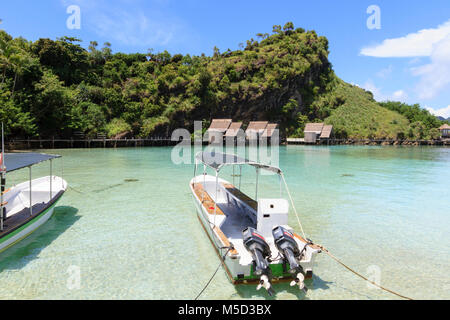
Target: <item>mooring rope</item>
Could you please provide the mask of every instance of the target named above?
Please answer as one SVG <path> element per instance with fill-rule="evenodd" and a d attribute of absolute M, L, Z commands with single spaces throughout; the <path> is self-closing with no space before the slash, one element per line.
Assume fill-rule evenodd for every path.
<path fill-rule="evenodd" d="M 75 188 L 71 186 L 68 186 L 68 188 L 80 194 L 85 194 L 85 192 L 80 191 Z"/>
<path fill-rule="evenodd" d="M 225 261 L 225 259 L 228 253 L 233 249 L 235 249 L 231 246 L 229 247 L 221 248 L 223 249 L 228 248 L 228 250 L 222 258 L 221 262 L 220 263 L 215 271 L 209 280 L 200 292 L 196 297 L 194 300 L 198 300 L 198 299 L 210 284 L 213 279 L 222 265 Z"/>
<path fill-rule="evenodd" d="M 337 258 L 332 254 L 324 247 L 320 245 L 315 245 L 318 247 L 329 256 L 334 260 L 351 272 L 368 282 L 377 287 L 385 291 L 402 298 L 408 300 L 414 300 L 406 296 L 400 294 L 394 291 L 384 287 L 370 280 L 359 273 L 345 264 Z M 282 179 L 285 185 L 285 187 L 296 216 L 298 224 L 305 240 L 309 241 L 305 234 L 298 214 L 292 197 L 283 174 L 281 174 Z"/>
<path fill-rule="evenodd" d="M 83 191 L 81 191 L 71 186 L 68 186 L 68 188 L 80 194 L 92 195 L 92 193 L 98 193 L 103 192 L 110 189 L 119 187 L 128 183 L 137 182 L 140 180 L 136 179 L 123 179 L 125 180 L 121 183 L 110 185 L 107 186 L 101 189 L 94 190 L 88 193 Z"/>
<path fill-rule="evenodd" d="M 297 219 L 298 224 L 300 228 L 304 239 L 307 240 L 307 238 L 306 236 L 302 225 L 297 211 L 292 197 L 290 193 L 290 191 L 287 184 L 283 173 L 280 174 L 284 183 L 286 191 L 287 191 L 290 201 Z"/>
<path fill-rule="evenodd" d="M 321 245 L 315 245 L 318 247 L 330 257 L 338 263 L 354 274 L 366 281 L 379 288 L 385 291 L 404 299 L 409 300 L 413 300 L 412 298 L 402 295 L 394 291 L 384 287 L 370 280 L 356 271 L 345 264 L 331 253 L 330 251 Z"/>

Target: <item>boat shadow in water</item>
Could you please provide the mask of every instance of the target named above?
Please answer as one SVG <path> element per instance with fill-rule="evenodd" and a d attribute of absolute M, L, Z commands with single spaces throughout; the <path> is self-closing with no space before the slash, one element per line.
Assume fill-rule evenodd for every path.
<path fill-rule="evenodd" d="M 33 233 L 24 239 L 4 251 L 5 252 L 0 253 L 0 273 L 4 270 L 18 270 L 26 266 L 30 262 L 38 258 L 40 252 L 52 243 L 56 239 L 80 219 L 81 217 L 77 215 L 79 209 L 67 206 L 60 206 L 55 208 L 53 216 L 45 223 Z"/>
<path fill-rule="evenodd" d="M 335 283 L 331 281 L 326 281 L 322 279 L 318 276 L 314 274 L 312 279 L 306 281 L 305 283 L 308 285 L 308 281 L 309 281 L 312 288 L 315 289 L 319 289 L 326 290 L 330 288 L 330 286 L 328 285 Z"/>
<path fill-rule="evenodd" d="M 246 299 L 250 299 L 256 297 L 266 298 L 268 300 L 282 299 L 282 296 L 287 293 L 296 296 L 300 300 L 307 300 L 311 299 L 308 297 L 309 293 L 317 289 L 321 289 L 324 290 L 329 289 L 329 285 L 333 282 L 324 281 L 319 277 L 314 274 L 312 279 L 305 280 L 305 284 L 309 291 L 306 293 L 298 288 L 298 286 L 291 287 L 289 282 L 274 283 L 272 286 L 275 292 L 278 292 L 273 296 L 269 296 L 266 290 L 262 289 L 256 291 L 256 285 L 240 285 L 236 286 L 236 290 L 238 295 L 242 298 Z"/>

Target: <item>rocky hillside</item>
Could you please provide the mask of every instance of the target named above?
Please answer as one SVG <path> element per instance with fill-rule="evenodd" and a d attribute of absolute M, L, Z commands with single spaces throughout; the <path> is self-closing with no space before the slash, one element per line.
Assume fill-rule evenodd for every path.
<path fill-rule="evenodd" d="M 105 133 L 109 136 L 126 135 L 140 137 L 169 134 L 175 128 L 183 127 L 193 130 L 193 120 L 204 120 L 206 127 L 212 118 L 232 118 L 239 121 L 266 120 L 279 123 L 284 136 L 301 136 L 306 122 L 323 121 L 335 125 L 337 136 L 359 138 L 395 138 L 414 134 L 411 121 L 399 112 L 376 103 L 371 93 L 345 83 L 336 76 L 328 59 L 328 39 L 313 32 L 294 27 L 291 22 L 283 26 L 274 26 L 271 34 L 259 34 L 240 46 L 241 50 L 220 52 L 216 47 L 212 56 L 172 55 L 166 51 L 161 53 L 133 54 L 113 53 L 108 42 L 99 50 L 97 42 L 92 42 L 88 50 L 83 49 L 75 38 L 41 39 L 33 43 L 21 38 L 14 39 L 4 31 L 0 31 L 0 67 L 2 71 L 2 80 L 0 88 L 0 120 L 5 121 L 9 136 L 71 137 L 74 132 L 82 132 L 89 136 Z"/>

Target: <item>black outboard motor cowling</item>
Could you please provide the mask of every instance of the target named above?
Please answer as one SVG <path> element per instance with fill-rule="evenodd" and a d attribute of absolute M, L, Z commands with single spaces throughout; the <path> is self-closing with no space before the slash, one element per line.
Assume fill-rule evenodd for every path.
<path fill-rule="evenodd" d="M 295 275 L 303 270 L 299 264 L 297 258 L 300 258 L 301 253 L 297 243 L 294 238 L 291 232 L 287 231 L 284 227 L 278 226 L 271 231 L 273 235 L 275 244 L 277 248 L 287 261 L 290 266 L 289 273 Z"/>
<path fill-rule="evenodd" d="M 247 250 L 252 254 L 253 260 L 255 264 L 255 269 L 254 274 L 261 277 L 260 283 L 257 289 L 258 291 L 261 287 L 265 287 L 270 295 L 274 294 L 270 281 L 272 275 L 268 260 L 267 260 L 271 255 L 270 247 L 269 246 L 262 235 L 259 234 L 256 229 L 249 227 L 242 231 L 243 237 L 243 243 Z"/>
<path fill-rule="evenodd" d="M 263 236 L 262 236 L 253 228 L 249 227 L 243 231 L 243 241 L 246 248 L 252 255 L 254 261 L 256 265 L 254 274 L 258 276 L 264 274 L 268 275 L 271 271 L 269 267 L 269 262 L 265 259 L 271 256 L 270 248 Z"/>
<path fill-rule="evenodd" d="M 275 244 L 277 248 L 284 258 L 289 264 L 290 268 L 288 272 L 295 278 L 293 282 L 291 282 L 291 286 L 297 285 L 306 292 L 307 290 L 303 282 L 305 278 L 305 274 L 303 269 L 299 263 L 302 254 L 297 243 L 294 238 L 292 233 L 281 226 L 276 226 L 272 231 L 273 236 Z"/>

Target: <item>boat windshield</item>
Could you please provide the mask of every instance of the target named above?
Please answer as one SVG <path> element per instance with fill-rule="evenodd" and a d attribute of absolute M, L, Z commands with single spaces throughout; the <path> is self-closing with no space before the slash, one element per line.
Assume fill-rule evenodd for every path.
<path fill-rule="evenodd" d="M 204 152 L 206 151 L 197 153 L 196 160 L 205 165 L 213 169 L 218 173 L 224 166 L 233 165 L 249 165 L 261 169 L 273 172 L 281 176 L 282 170 L 277 167 L 261 164 L 235 155 L 215 152 Z"/>

